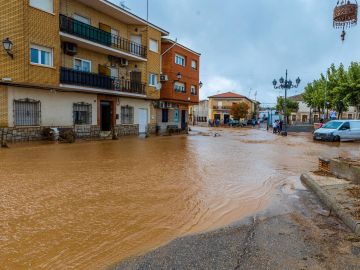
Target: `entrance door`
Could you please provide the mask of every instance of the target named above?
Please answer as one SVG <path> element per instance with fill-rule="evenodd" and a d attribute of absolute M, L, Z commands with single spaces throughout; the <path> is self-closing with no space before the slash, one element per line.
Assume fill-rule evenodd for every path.
<path fill-rule="evenodd" d="M 181 112 L 181 129 L 183 129 L 183 131 L 186 127 L 186 112 L 187 111 L 183 110 Z"/>
<path fill-rule="evenodd" d="M 227 125 L 228 124 L 230 120 L 230 116 L 227 114 L 225 114 L 224 117 L 224 124 Z"/>
<path fill-rule="evenodd" d="M 138 110 L 139 116 L 139 133 L 142 134 L 142 133 L 146 133 L 147 126 L 148 120 L 148 110 L 146 109 L 140 109 Z"/>
<path fill-rule="evenodd" d="M 101 131 L 110 131 L 111 129 L 111 102 L 107 101 L 101 101 L 100 104 L 100 112 L 101 120 L 100 118 Z"/>

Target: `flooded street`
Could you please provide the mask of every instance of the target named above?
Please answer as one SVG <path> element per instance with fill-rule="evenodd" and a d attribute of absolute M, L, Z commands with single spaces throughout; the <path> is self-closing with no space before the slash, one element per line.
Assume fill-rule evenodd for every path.
<path fill-rule="evenodd" d="M 195 133 L 189 136 L 153 137 L 148 139 L 124 138 L 117 141 L 81 142 L 74 144 L 19 144 L 0 151 L 0 264 L 3 269 L 104 269 L 129 256 L 139 254 L 166 243 L 175 238 L 190 233 L 205 231 L 229 224 L 266 207 L 274 195 L 276 189 L 282 186 L 288 189 L 301 188 L 300 173 L 317 168 L 318 156 L 331 157 L 335 156 L 354 157 L 359 155 L 359 143 L 313 143 L 311 134 L 299 134 L 285 138 L 260 130 L 245 129 L 233 130 L 216 130 L 221 136 L 213 137 L 214 131 L 210 131 L 210 136 L 204 136 L 209 129 L 195 128 L 205 134 Z"/>

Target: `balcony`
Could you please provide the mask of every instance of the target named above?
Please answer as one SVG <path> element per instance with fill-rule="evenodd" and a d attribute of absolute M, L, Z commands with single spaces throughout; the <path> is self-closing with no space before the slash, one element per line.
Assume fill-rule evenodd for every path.
<path fill-rule="evenodd" d="M 213 109 L 216 110 L 231 110 L 232 106 L 213 106 Z"/>
<path fill-rule="evenodd" d="M 94 73 L 80 71 L 68 68 L 61 67 L 60 78 L 60 83 L 70 85 L 82 86 L 94 88 L 98 88 L 101 90 L 106 90 L 115 91 L 121 93 L 144 95 L 146 94 L 145 88 L 145 84 L 138 82 L 122 79 L 120 79 Z"/>
<path fill-rule="evenodd" d="M 79 38 L 99 45 L 104 46 L 110 49 L 114 49 L 119 52 L 125 52 L 124 58 L 126 55 L 138 57 L 142 58 L 146 58 L 147 54 L 147 47 L 129 40 L 112 34 L 101 29 L 97 28 L 64 15 L 60 15 L 60 32 L 68 34 Z M 129 60 L 138 60 L 135 58 L 131 58 L 130 56 Z M 69 41 L 73 41 L 70 37 Z"/>

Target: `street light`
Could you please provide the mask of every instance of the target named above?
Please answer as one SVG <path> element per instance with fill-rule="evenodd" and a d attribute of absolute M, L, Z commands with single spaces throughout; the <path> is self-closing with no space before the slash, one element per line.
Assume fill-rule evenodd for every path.
<path fill-rule="evenodd" d="M 287 99 L 287 90 L 293 88 L 297 88 L 299 85 L 301 81 L 299 77 L 296 80 L 296 84 L 295 86 L 291 80 L 288 80 L 288 72 L 286 69 L 286 75 L 285 80 L 282 76 L 279 80 L 279 86 L 275 78 L 273 81 L 273 85 L 275 89 L 284 89 L 285 91 L 284 110 L 284 125 L 285 123 L 284 131 L 282 131 L 282 135 L 285 136 L 287 136 L 287 115 L 286 111 Z"/>
<path fill-rule="evenodd" d="M 12 41 L 8 38 L 7 38 L 2 41 L 4 50 L 6 51 L 8 55 L 12 58 L 14 57 L 13 54 L 12 49 L 13 45 Z"/>

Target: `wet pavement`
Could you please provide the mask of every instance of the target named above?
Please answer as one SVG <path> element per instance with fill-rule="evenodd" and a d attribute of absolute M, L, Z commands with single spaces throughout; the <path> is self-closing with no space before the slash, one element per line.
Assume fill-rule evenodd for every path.
<path fill-rule="evenodd" d="M 356 157 L 359 152 L 359 144 L 349 143 L 312 143 L 311 134 L 299 134 L 284 138 L 256 129 L 223 129 L 212 130 L 196 128 L 203 133 L 194 132 L 189 136 L 152 137 L 148 139 L 124 138 L 117 141 L 81 142 L 74 144 L 19 144 L 0 151 L 0 263 L 4 269 L 103 269 L 129 257 L 143 253 L 184 235 L 212 230 L 229 224 L 267 208 L 276 201 L 279 188 L 287 194 L 302 188 L 299 178 L 300 174 L 316 168 L 318 156 L 329 156 Z"/>

